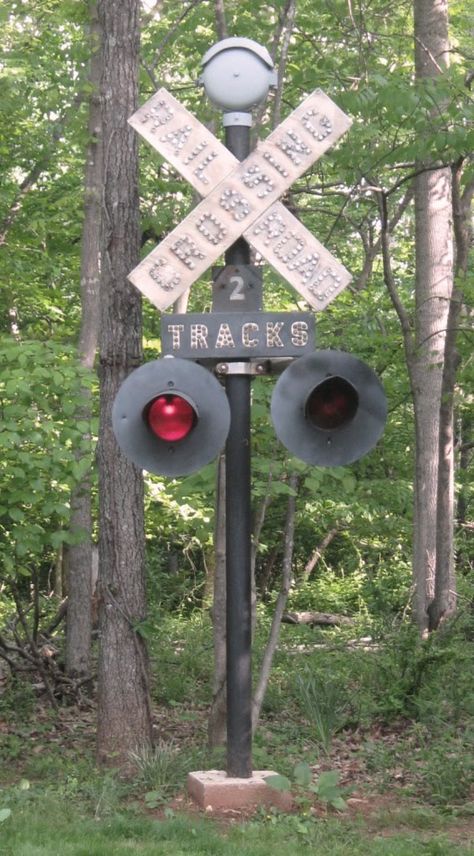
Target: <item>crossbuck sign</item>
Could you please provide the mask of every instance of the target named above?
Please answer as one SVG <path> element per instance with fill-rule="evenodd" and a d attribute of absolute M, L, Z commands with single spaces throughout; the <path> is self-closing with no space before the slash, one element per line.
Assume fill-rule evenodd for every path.
<path fill-rule="evenodd" d="M 204 199 L 130 274 L 129 279 L 160 310 L 166 309 L 202 275 L 239 237 L 243 236 L 303 297 L 316 310 L 324 309 L 350 282 L 351 275 L 278 199 L 318 158 L 344 134 L 352 122 L 321 90 L 313 91 L 242 163 L 163 87 L 130 118 L 130 124 L 189 181 Z"/>

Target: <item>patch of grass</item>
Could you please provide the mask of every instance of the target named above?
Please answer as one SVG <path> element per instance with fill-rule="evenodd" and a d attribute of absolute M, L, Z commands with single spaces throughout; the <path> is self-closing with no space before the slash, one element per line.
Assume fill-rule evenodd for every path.
<path fill-rule="evenodd" d="M 345 725 L 348 709 L 348 702 L 345 688 L 337 681 L 323 678 L 306 670 L 303 674 L 297 675 L 295 681 L 295 693 L 299 701 L 301 710 L 312 726 L 313 736 L 325 755 L 329 755 L 333 737 Z"/>
<path fill-rule="evenodd" d="M 193 768 L 191 751 L 180 748 L 176 741 L 160 739 L 152 748 L 145 747 L 130 754 L 131 761 L 136 766 L 138 773 L 138 782 L 147 789 L 145 800 L 149 806 L 155 806 L 168 800 L 185 784 L 187 773 Z"/>
<path fill-rule="evenodd" d="M 386 827 L 383 835 L 370 836 L 364 826 L 328 818 L 304 823 L 296 816 L 281 816 L 270 813 L 252 821 L 223 827 L 205 818 L 177 816 L 161 821 L 128 811 L 98 821 L 90 816 L 83 817 L 72 801 L 63 801 L 59 807 L 57 801 L 46 797 L 31 803 L 13 806 L 11 815 L 2 824 L 0 846 L 1 856 L 74 856 L 128 856 L 132 853 L 142 856 L 233 856 L 267 856 L 275 852 L 290 853 L 294 856 L 306 856 L 310 851 L 322 856 L 444 856 L 474 856 L 473 847 L 451 842 L 446 835 L 435 835 L 428 839 L 425 830 L 421 835 L 412 830 L 390 836 Z"/>

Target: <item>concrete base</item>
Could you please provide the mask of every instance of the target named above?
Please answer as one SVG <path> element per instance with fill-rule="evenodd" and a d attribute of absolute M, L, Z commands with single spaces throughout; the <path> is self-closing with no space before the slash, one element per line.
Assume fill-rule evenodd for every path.
<path fill-rule="evenodd" d="M 278 791 L 266 784 L 265 778 L 276 773 L 272 771 L 254 771 L 251 778 L 238 778 L 228 777 L 225 771 L 212 770 L 192 772 L 188 774 L 187 786 L 189 795 L 199 807 L 209 811 L 214 810 L 238 810 L 253 809 L 262 806 L 273 806 L 283 811 L 290 811 L 293 805 L 293 801 L 290 793 Z"/>

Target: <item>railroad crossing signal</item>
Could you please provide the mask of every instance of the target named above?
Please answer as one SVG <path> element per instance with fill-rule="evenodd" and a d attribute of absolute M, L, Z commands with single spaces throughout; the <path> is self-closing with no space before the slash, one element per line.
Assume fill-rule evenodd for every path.
<path fill-rule="evenodd" d="M 219 382 L 210 372 L 198 364 L 178 358 L 166 358 L 148 362 L 131 373 L 122 384 L 115 399 L 112 412 L 112 425 L 118 443 L 124 453 L 139 467 L 154 473 L 175 477 L 190 473 L 203 467 L 215 457 L 224 445 L 230 427 L 230 410 L 226 394 Z"/>
<path fill-rule="evenodd" d="M 131 282 L 160 310 L 166 309 L 202 275 L 241 235 L 317 310 L 323 310 L 350 282 L 352 276 L 285 207 L 278 199 L 313 163 L 347 131 L 352 121 L 320 90 L 311 93 L 242 163 L 163 87 L 129 119 L 130 124 L 191 183 L 205 199 L 128 275 Z"/>
<path fill-rule="evenodd" d="M 312 465 L 337 466 L 355 461 L 373 447 L 383 431 L 386 415 L 386 401 L 380 381 L 369 367 L 351 355 L 336 351 L 312 352 L 311 335 L 314 323 L 312 315 L 268 314 L 261 311 L 261 284 L 255 283 L 254 312 L 238 312 L 228 303 L 244 276 L 237 265 L 228 284 L 224 267 L 223 296 L 214 287 L 214 310 L 230 309 L 203 315 L 169 315 L 163 334 L 163 346 L 176 357 L 153 361 L 134 371 L 122 385 L 114 403 L 113 426 L 120 447 L 139 466 L 161 475 L 178 476 L 195 471 L 213 459 L 226 442 L 231 420 L 227 397 L 213 374 L 191 360 L 208 356 L 232 360 L 252 357 L 299 356 L 279 377 L 272 396 L 271 414 L 277 436 L 290 452 Z M 322 309 L 350 282 L 351 275 L 277 199 L 350 127 L 350 120 L 322 91 L 314 91 L 242 163 L 166 90 L 162 88 L 128 120 L 205 198 L 131 273 L 129 279 L 161 310 L 166 309 L 242 235 L 316 309 Z M 255 276 L 249 266 L 245 276 Z"/>
<path fill-rule="evenodd" d="M 328 467 L 346 465 L 359 459 L 375 446 L 383 431 L 386 419 L 387 407 L 385 394 L 378 378 L 370 367 L 350 354 L 334 350 L 321 350 L 296 360 L 288 366 L 278 379 L 273 392 L 271 404 L 271 415 L 276 434 L 285 447 L 295 456 L 312 465 Z"/>

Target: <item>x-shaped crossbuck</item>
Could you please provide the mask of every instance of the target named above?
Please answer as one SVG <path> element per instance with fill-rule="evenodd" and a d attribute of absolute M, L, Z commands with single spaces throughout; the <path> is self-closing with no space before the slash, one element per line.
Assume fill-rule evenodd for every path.
<path fill-rule="evenodd" d="M 313 91 L 242 163 L 201 123 L 163 87 L 129 119 L 130 124 L 189 181 L 204 199 L 191 212 L 130 274 L 129 279 L 160 310 L 166 309 L 242 235 L 316 310 L 321 310 L 345 288 L 352 278 L 349 273 L 278 199 L 318 158 L 344 134 L 352 122 L 321 90 Z"/>

